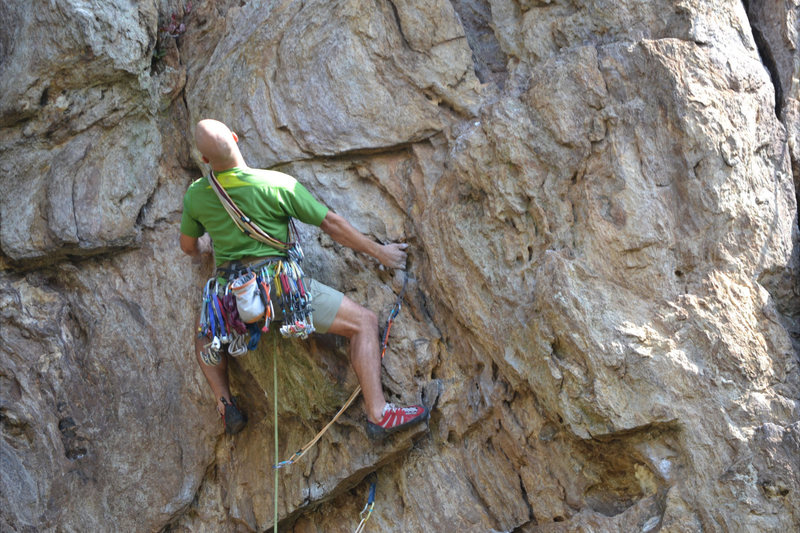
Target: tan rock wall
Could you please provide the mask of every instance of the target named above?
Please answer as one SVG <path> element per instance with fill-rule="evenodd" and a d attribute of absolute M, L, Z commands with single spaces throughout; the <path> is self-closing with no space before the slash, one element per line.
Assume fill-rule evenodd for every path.
<path fill-rule="evenodd" d="M 278 509 L 282 531 L 353 531 L 367 496 L 366 474 L 378 472 L 377 503 L 368 531 L 793 531 L 799 527 L 797 316 L 796 102 L 797 10 L 793 2 L 438 0 L 434 1 L 278 0 L 114 3 L 60 0 L 43 7 L 16 0 L 0 4 L 0 263 L 0 496 L 1 531 L 263 531 L 273 526 L 273 356 L 278 357 L 279 456 L 287 458 L 329 420 L 356 385 L 343 340 L 324 335 L 300 342 L 268 337 L 259 350 L 231 363 L 231 382 L 251 420 L 246 430 L 232 439 L 222 435 L 210 394 L 191 352 L 197 292 L 211 265 L 194 265 L 176 247 L 182 193 L 202 169 L 190 135 L 193 122 L 206 116 L 223 120 L 239 133 L 244 156 L 253 166 L 274 166 L 297 177 L 320 199 L 374 239 L 410 243 L 407 293 L 384 364 L 383 383 L 391 400 L 433 405 L 430 425 L 374 444 L 365 435 L 359 401 L 299 464 L 280 472 Z M 302 227 L 309 273 L 386 317 L 405 277 L 339 246 L 315 228 Z"/>

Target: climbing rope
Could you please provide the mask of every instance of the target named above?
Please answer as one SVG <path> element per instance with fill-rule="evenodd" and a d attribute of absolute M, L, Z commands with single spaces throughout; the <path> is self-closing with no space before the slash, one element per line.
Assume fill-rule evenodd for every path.
<path fill-rule="evenodd" d="M 274 465 L 278 465 L 279 457 L 278 447 L 279 443 L 278 422 L 278 385 L 277 362 L 277 350 L 273 350 L 273 381 L 274 399 L 273 403 L 274 419 Z M 278 469 L 274 467 L 274 500 L 273 505 L 274 509 L 273 524 L 273 533 L 278 533 L 278 488 L 279 478 Z"/>
<path fill-rule="evenodd" d="M 288 459 L 277 463 L 275 467 L 277 469 L 285 467 L 295 463 L 305 455 L 321 438 L 324 434 L 338 419 L 341 415 L 353 402 L 361 391 L 360 385 L 359 384 L 342 407 L 331 420 L 327 425 L 323 427 L 321 431 Z"/>
<path fill-rule="evenodd" d="M 289 458 L 276 464 L 274 468 L 279 469 L 293 464 L 303 457 L 321 438 L 325 433 L 338 419 L 347 409 L 353 402 L 361 391 L 361 387 L 359 384 L 345 403 L 329 422 L 318 432 L 316 436 L 309 441 Z M 388 316 L 383 338 L 381 350 L 381 358 L 383 358 L 388 347 L 390 330 L 395 319 L 398 315 L 402 306 L 402 301 L 406 289 L 408 277 L 405 273 L 402 290 L 398 296 L 393 307 Z"/>

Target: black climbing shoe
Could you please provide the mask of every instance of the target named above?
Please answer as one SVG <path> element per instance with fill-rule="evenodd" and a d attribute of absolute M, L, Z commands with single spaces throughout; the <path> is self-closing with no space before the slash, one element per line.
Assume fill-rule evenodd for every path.
<path fill-rule="evenodd" d="M 238 408 L 235 398 L 232 398 L 231 403 L 228 403 L 224 398 L 220 398 L 224 406 L 224 413 L 221 414 L 226 432 L 230 435 L 234 435 L 240 432 L 245 426 L 247 422 L 247 418 Z"/>
<path fill-rule="evenodd" d="M 373 439 L 381 438 L 388 434 L 404 429 L 410 426 L 427 420 L 429 413 L 425 407 L 419 405 L 415 405 L 407 407 L 398 407 L 392 404 L 386 404 L 381 420 L 376 424 L 367 420 L 366 431 L 369 437 Z"/>

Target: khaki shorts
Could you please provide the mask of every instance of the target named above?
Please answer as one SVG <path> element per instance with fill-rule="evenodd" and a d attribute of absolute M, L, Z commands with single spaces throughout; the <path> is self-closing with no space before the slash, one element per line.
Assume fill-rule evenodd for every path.
<path fill-rule="evenodd" d="M 342 303 L 344 295 L 339 291 L 315 280 L 311 278 L 305 277 L 307 288 L 312 297 L 311 303 L 314 328 L 317 333 L 325 333 L 329 330 Z M 275 315 L 275 320 L 282 320 L 282 312 L 279 304 L 272 293 Z"/>

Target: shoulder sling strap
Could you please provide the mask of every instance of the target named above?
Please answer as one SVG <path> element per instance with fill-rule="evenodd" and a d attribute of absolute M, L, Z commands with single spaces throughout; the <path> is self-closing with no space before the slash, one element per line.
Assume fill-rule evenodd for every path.
<path fill-rule="evenodd" d="M 208 179 L 212 189 L 217 195 L 223 206 L 239 229 L 246 235 L 258 241 L 283 251 L 288 251 L 294 247 L 296 243 L 296 230 L 294 226 L 294 221 L 290 217 L 289 228 L 289 242 L 284 242 L 273 237 L 263 230 L 244 213 L 234 202 L 219 182 L 216 177 L 213 171 L 210 171 Z"/>

